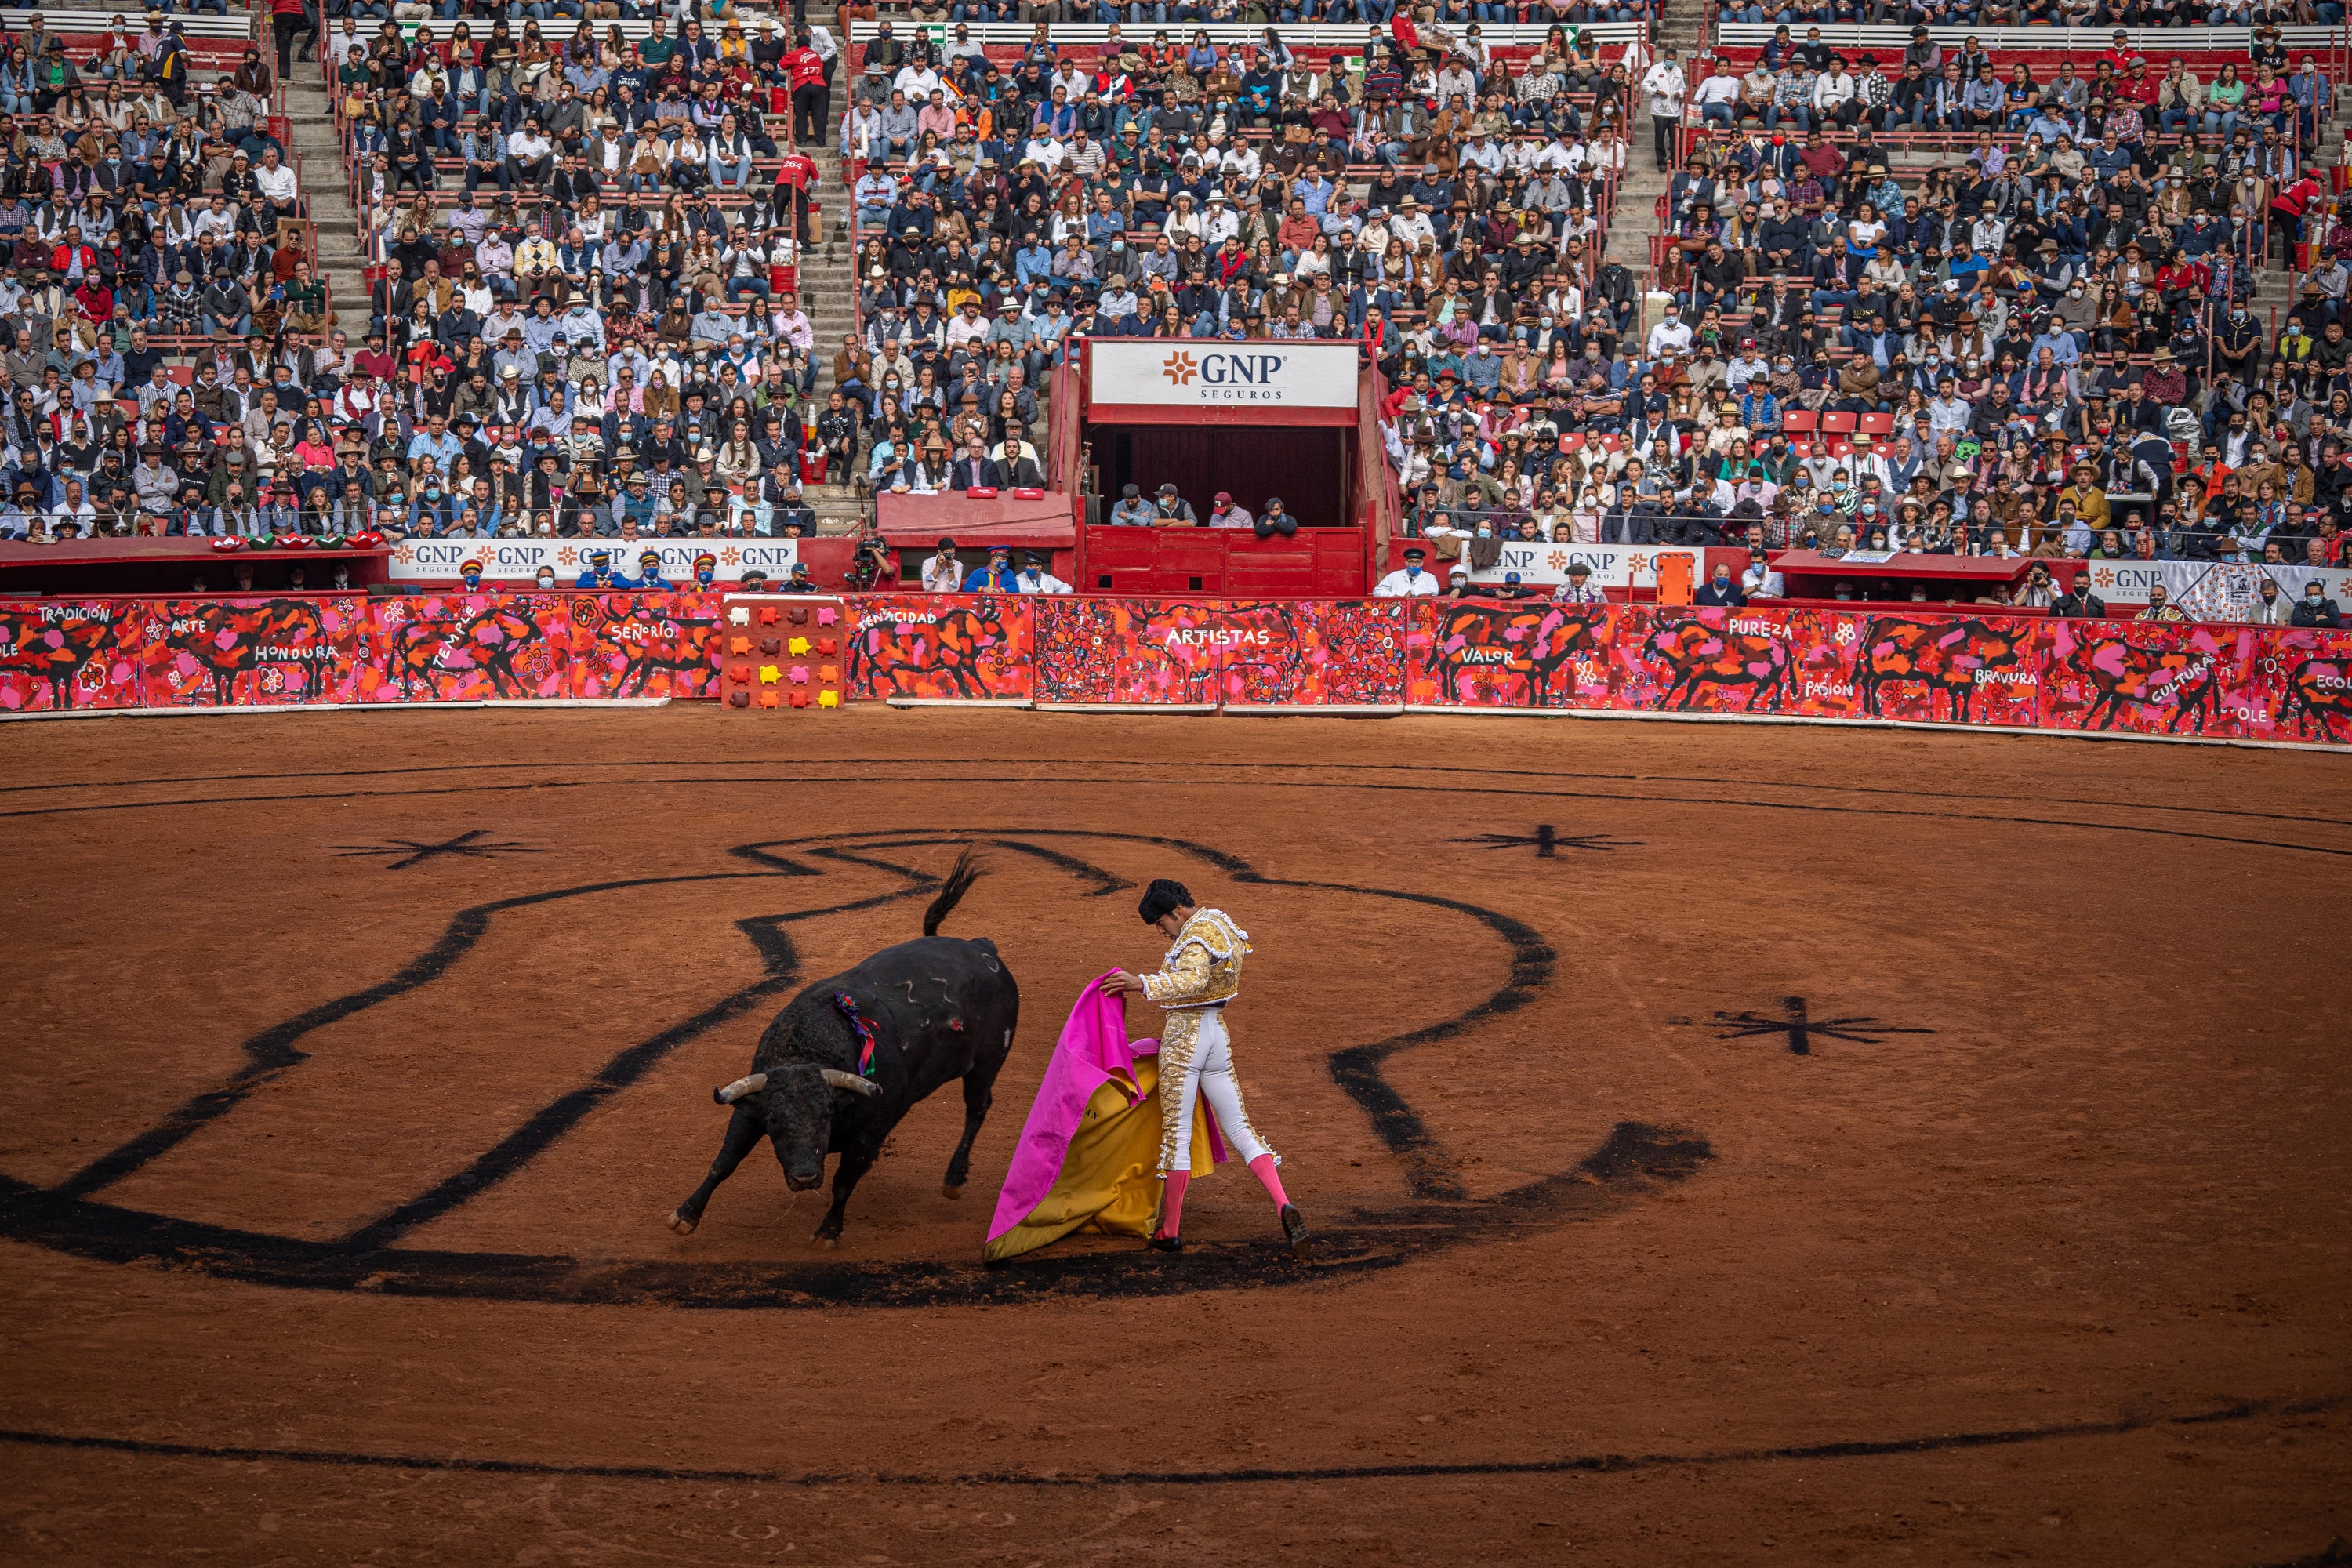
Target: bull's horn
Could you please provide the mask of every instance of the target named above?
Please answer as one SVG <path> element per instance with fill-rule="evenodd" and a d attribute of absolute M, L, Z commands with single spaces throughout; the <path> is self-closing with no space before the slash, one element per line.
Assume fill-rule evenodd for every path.
<path fill-rule="evenodd" d="M 856 1074 L 835 1069 L 821 1069 L 821 1076 L 827 1084 L 835 1088 L 847 1089 L 869 1097 L 879 1094 L 879 1086 Z"/>
<path fill-rule="evenodd" d="M 756 1073 L 713 1090 L 714 1100 L 718 1104 L 728 1105 L 743 1097 L 764 1089 L 767 1079 L 766 1073 Z"/>

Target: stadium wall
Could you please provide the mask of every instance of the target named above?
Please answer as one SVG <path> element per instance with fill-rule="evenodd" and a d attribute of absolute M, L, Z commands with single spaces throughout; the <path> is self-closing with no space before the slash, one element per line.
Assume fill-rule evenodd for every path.
<path fill-rule="evenodd" d="M 2352 741 L 2352 630 L 1985 616 L 1756 606 L 1733 611 L 1617 605 L 1585 612 L 1538 601 L 1142 599 L 900 595 L 854 599 L 844 678 L 852 697 L 923 702 L 1028 702 L 1055 707 L 1223 710 L 1622 712 L 1914 723 L 2341 745 Z M 0 715 L 109 710 L 712 697 L 730 635 L 725 595 L 712 593 L 498 593 L 416 595 L 43 600 L 0 607 Z"/>

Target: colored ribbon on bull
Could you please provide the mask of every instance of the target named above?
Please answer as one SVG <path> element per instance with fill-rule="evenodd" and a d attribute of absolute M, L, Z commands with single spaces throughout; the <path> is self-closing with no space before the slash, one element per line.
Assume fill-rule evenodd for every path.
<path fill-rule="evenodd" d="M 875 1072 L 875 1053 L 877 1030 L 876 1025 L 861 1014 L 855 999 L 847 992 L 835 992 L 833 1003 L 860 1036 L 861 1048 L 858 1069 L 862 1077 L 872 1078 Z"/>

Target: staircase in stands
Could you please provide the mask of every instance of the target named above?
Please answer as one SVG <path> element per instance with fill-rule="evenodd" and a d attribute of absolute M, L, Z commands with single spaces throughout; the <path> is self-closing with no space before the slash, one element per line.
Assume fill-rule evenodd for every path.
<path fill-rule="evenodd" d="M 1653 152 L 1654 133 L 1643 94 L 1640 92 L 1638 72 L 1629 115 L 1627 168 L 1619 184 L 1605 252 L 1607 259 L 1622 265 L 1641 279 L 1650 264 L 1650 241 L 1659 231 L 1656 212 L 1658 199 L 1665 194 L 1669 171 L 1657 170 Z M 1687 72 L 1689 57 L 1701 47 L 1706 32 L 1701 7 L 1712 0 L 1670 0 L 1664 18 L 1653 24 L 1650 46 L 1656 59 L 1673 58 L 1683 62 Z"/>

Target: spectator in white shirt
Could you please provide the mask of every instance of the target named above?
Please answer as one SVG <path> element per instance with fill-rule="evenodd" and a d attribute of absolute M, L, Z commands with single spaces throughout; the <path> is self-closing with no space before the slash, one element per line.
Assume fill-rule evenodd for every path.
<path fill-rule="evenodd" d="M 1687 356 L 1693 339 L 1692 330 L 1681 318 L 1677 305 L 1669 302 L 1664 308 L 1663 319 L 1652 328 L 1645 343 L 1647 357 L 1654 359 L 1670 351 L 1679 357 Z"/>

